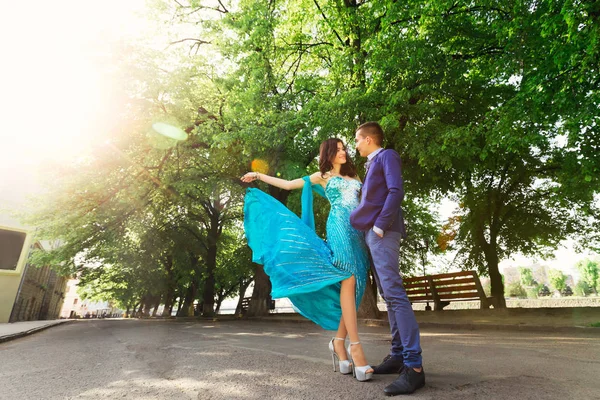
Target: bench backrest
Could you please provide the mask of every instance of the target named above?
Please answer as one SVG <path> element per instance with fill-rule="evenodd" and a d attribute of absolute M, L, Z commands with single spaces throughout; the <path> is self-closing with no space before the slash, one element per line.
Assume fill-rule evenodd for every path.
<path fill-rule="evenodd" d="M 431 276 L 423 276 L 419 277 L 415 277 L 409 278 L 404 279 L 404 286 L 406 290 L 408 296 L 411 302 L 426 301 L 433 301 L 434 299 L 433 294 L 431 289 L 433 280 L 432 282 Z"/>
<path fill-rule="evenodd" d="M 467 300 L 485 297 L 478 277 L 476 271 L 462 271 L 460 272 L 414 277 L 404 279 L 405 287 L 409 298 L 411 302 L 454 300 Z"/>
<path fill-rule="evenodd" d="M 472 271 L 464 271 L 454 273 L 440 274 L 432 276 L 437 294 L 440 300 L 464 300 L 481 298 L 482 293 L 479 292 L 480 282 L 476 272 Z"/>

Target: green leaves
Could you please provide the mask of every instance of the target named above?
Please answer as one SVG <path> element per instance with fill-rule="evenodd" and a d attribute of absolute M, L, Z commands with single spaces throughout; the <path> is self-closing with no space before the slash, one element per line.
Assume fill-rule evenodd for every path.
<path fill-rule="evenodd" d="M 205 257 L 211 215 L 224 219 L 221 229 L 228 232 L 241 223 L 242 188 L 235 182 L 255 158 L 265 159 L 270 173 L 292 179 L 314 171 L 319 142 L 334 135 L 351 143 L 356 126 L 369 120 L 378 120 L 386 131 L 386 146 L 397 149 L 403 158 L 408 222 L 416 235 L 415 243 L 431 242 L 439 226 L 422 206 L 448 193 L 462 204 L 447 245 L 457 250 L 463 266 L 494 274 L 498 261 L 514 253 L 546 255 L 564 238 L 580 235 L 582 243 L 594 246 L 600 212 L 594 200 L 600 186 L 599 94 L 600 28 L 596 3 L 567 1 L 518 3 L 500 0 L 463 4 L 445 0 L 358 2 L 300 0 L 291 2 L 245 1 L 208 8 L 204 2 L 175 4 L 165 1 L 157 9 L 160 19 L 191 22 L 203 45 L 177 41 L 164 52 L 137 48 L 118 59 L 128 96 L 123 128 L 112 137 L 115 148 L 106 147 L 99 156 L 73 174 L 61 170 L 54 197 L 39 218 L 42 234 L 60 238 L 67 244 L 48 256 L 72 266 L 75 255 L 85 249 L 86 257 L 125 263 L 110 253 L 138 247 L 159 266 L 164 254 L 187 254 L 175 263 L 181 286 L 199 274 L 189 259 Z M 151 122 L 173 118 L 191 135 L 188 141 L 175 147 L 151 146 L 145 135 Z M 232 247 L 223 243 L 224 260 Z"/>

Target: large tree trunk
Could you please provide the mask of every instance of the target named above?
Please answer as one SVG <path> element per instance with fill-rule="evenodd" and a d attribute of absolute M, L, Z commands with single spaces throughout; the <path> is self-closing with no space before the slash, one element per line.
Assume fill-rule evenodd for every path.
<path fill-rule="evenodd" d="M 144 304 L 140 301 L 134 305 L 133 311 L 134 317 L 138 318 L 141 316 L 141 312 L 143 305 Z"/>
<path fill-rule="evenodd" d="M 231 291 L 228 292 L 224 290 L 220 290 L 222 291 L 218 294 L 217 299 L 215 303 L 215 315 L 219 313 L 222 303 L 225 299 L 231 292 Z"/>
<path fill-rule="evenodd" d="M 351 81 L 351 85 L 354 87 L 366 88 L 366 73 L 365 64 L 367 53 L 362 50 L 362 45 L 361 18 L 358 11 L 358 6 L 355 1 L 349 0 L 345 0 L 345 4 L 347 13 L 347 22 L 348 27 L 352 33 L 347 43 L 352 51 L 352 58 L 349 67 L 352 72 Z"/>
<path fill-rule="evenodd" d="M 205 207 L 210 210 L 210 228 L 207 236 L 207 254 L 205 262 L 206 266 L 206 278 L 204 282 L 203 297 L 202 315 L 207 316 L 214 316 L 215 288 L 215 273 L 218 248 L 217 246 L 222 227 L 220 222 L 221 216 L 221 205 L 217 195 L 212 203 Z"/>
<path fill-rule="evenodd" d="M 179 298 L 179 300 L 177 304 L 176 316 L 180 316 L 180 314 L 182 307 L 184 299 L 184 295 L 183 297 L 180 293 Z"/>
<path fill-rule="evenodd" d="M 193 316 L 193 303 L 195 299 L 197 292 L 197 281 L 195 277 L 187 289 L 185 297 L 182 305 L 178 311 L 177 316 L 182 317 Z"/>
<path fill-rule="evenodd" d="M 173 291 L 169 290 L 166 295 L 164 308 L 162 313 L 161 316 L 164 317 L 169 317 L 171 314 L 173 306 L 175 300 Z"/>
<path fill-rule="evenodd" d="M 239 297 L 235 312 L 236 315 L 240 315 L 242 312 L 242 302 L 245 295 L 245 293 L 252 280 L 244 281 L 246 280 L 240 279 L 239 288 Z"/>
<path fill-rule="evenodd" d="M 477 240 L 483 251 L 487 266 L 490 278 L 492 301 L 495 308 L 506 308 L 506 304 L 504 296 L 504 286 L 502 281 L 502 277 L 499 271 L 499 262 L 497 248 L 497 239 L 495 231 L 491 230 L 491 234 L 489 236 L 489 242 L 486 240 L 485 227 L 482 222 L 475 227 L 474 234 L 475 240 Z"/>
<path fill-rule="evenodd" d="M 499 271 L 497 254 L 494 253 L 491 259 L 487 260 L 488 267 L 491 285 L 491 294 L 493 298 L 493 302 L 494 308 L 506 308 L 506 303 L 504 295 L 504 285 L 502 281 L 502 276 Z"/>
<path fill-rule="evenodd" d="M 201 276 L 199 265 L 200 265 L 200 261 L 197 256 L 191 253 L 191 265 L 192 269 L 196 273 L 192 276 L 192 280 L 186 291 L 185 297 L 182 305 L 177 314 L 178 317 L 185 316 L 189 317 L 194 316 L 193 304 L 196 299 L 197 294 L 200 283 L 199 281 Z"/>
<path fill-rule="evenodd" d="M 147 294 L 143 296 L 141 310 L 142 308 L 142 317 L 149 317 L 150 315 L 150 310 L 153 304 L 154 304 L 153 300 L 153 296 L 149 294 Z"/>
<path fill-rule="evenodd" d="M 247 314 L 249 316 L 262 316 L 270 314 L 267 305 L 267 299 L 269 298 L 271 291 L 271 283 L 262 266 L 257 264 L 254 277 L 255 282 L 252 297 Z"/>
<path fill-rule="evenodd" d="M 176 283 L 173 275 L 172 260 L 172 256 L 168 256 L 165 263 L 165 267 L 167 274 L 167 286 L 165 295 L 165 303 L 162 315 L 162 317 L 170 317 L 175 299 Z"/>
<path fill-rule="evenodd" d="M 373 278 L 370 270 L 367 279 L 366 288 L 359 308 L 357 312 L 357 316 L 361 318 L 378 319 L 380 313 L 377 304 L 377 288 Z"/>
<path fill-rule="evenodd" d="M 158 295 L 154 297 L 155 303 L 154 301 L 154 306 L 153 310 L 152 317 L 156 317 L 157 316 L 157 312 L 160 305 L 162 299 L 160 295 Z"/>
<path fill-rule="evenodd" d="M 210 316 L 214 315 L 215 286 L 215 274 L 217 250 L 216 239 L 209 238 L 209 242 L 211 242 L 208 249 L 206 264 L 206 271 L 207 275 L 204 282 L 202 315 L 206 316 Z"/>
<path fill-rule="evenodd" d="M 171 316 L 173 312 L 173 309 L 176 303 L 178 303 L 177 309 L 178 311 L 180 304 L 181 306 L 181 302 L 177 302 L 178 295 L 175 293 L 171 302 L 171 306 L 169 308 L 169 312 L 168 316 Z"/>
<path fill-rule="evenodd" d="M 488 245 L 484 247 L 485 251 L 484 252 L 488 268 L 490 278 L 492 299 L 494 308 L 506 308 L 506 303 L 504 295 L 504 286 L 499 269 L 499 263 L 497 251 L 496 238 L 492 236 Z"/>

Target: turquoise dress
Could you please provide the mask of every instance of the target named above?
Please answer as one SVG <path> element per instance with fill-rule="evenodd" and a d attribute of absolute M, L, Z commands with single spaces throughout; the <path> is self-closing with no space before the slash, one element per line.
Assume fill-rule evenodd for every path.
<path fill-rule="evenodd" d="M 302 198 L 302 219 L 285 207 L 282 203 L 258 189 L 248 189 L 245 199 L 244 212 L 244 226 L 248 243 L 253 252 L 253 261 L 261 264 L 272 282 L 272 298 L 289 298 L 297 312 L 328 330 L 337 330 L 341 319 L 340 294 L 340 282 L 354 275 L 356 280 L 356 307 L 358 308 L 365 289 L 368 269 L 370 265 L 363 233 L 356 230 L 350 225 L 350 213 L 359 204 L 361 183 L 355 180 L 348 180 L 337 176 L 329 179 L 324 192 L 320 185 L 311 185 L 308 177 L 304 177 L 305 183 Z M 327 222 L 327 241 L 322 240 L 314 231 L 314 218 L 312 210 L 312 189 L 329 199 L 331 207 Z"/>

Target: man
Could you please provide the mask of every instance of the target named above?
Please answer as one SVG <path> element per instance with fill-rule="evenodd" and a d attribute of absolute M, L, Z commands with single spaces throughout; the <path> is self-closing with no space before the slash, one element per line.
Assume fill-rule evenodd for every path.
<path fill-rule="evenodd" d="M 351 224 L 357 229 L 366 232 L 365 238 L 372 257 L 375 278 L 380 292 L 387 305 L 388 315 L 392 338 L 392 344 L 390 353 L 379 366 L 374 367 L 374 373 L 381 374 L 400 373 L 399 377 L 383 390 L 387 395 L 408 394 L 424 386 L 425 376 L 422 365 L 419 328 L 400 275 L 398 262 L 400 241 L 405 235 L 405 229 L 401 205 L 404 195 L 400 156 L 393 150 L 382 148 L 384 133 L 378 122 L 368 122 L 358 127 L 355 135 L 356 149 L 362 157 L 367 157 L 365 178 L 362 190 L 361 202 L 351 215 Z"/>

